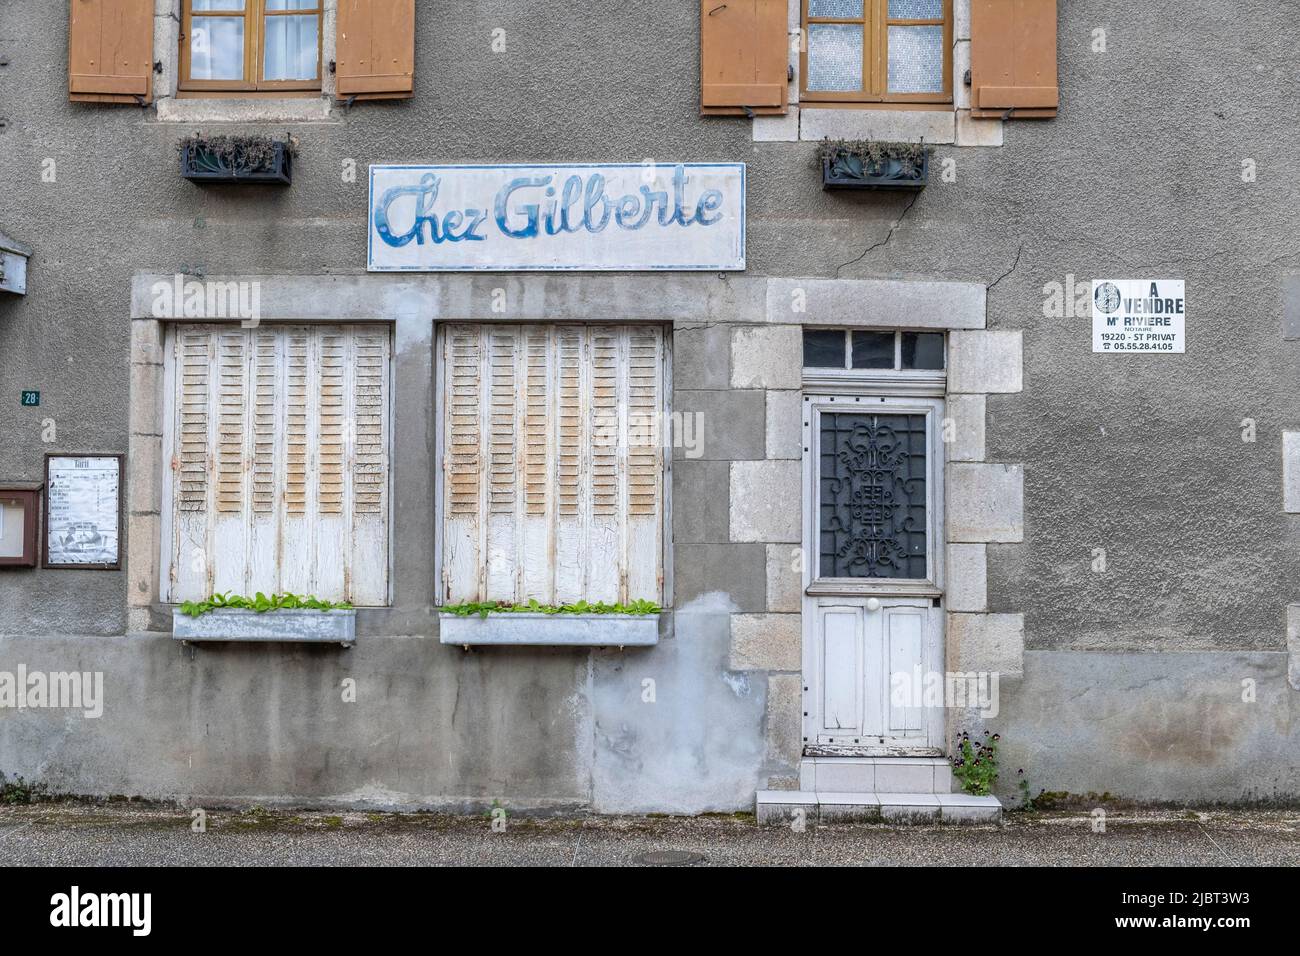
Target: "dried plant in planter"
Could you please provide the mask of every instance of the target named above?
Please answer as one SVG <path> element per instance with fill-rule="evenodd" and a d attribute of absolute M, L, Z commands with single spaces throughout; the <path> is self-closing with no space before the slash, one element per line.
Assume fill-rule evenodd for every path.
<path fill-rule="evenodd" d="M 243 136 L 229 135 L 207 136 L 196 133 L 179 141 L 177 146 L 180 156 L 183 176 L 190 179 L 214 181 L 264 181 L 289 183 L 292 158 L 298 154 L 298 142 L 292 137 L 277 139 L 266 136 Z"/>
<path fill-rule="evenodd" d="M 928 179 L 928 160 L 934 149 L 923 144 L 874 141 L 828 140 L 821 142 L 817 155 L 818 163 L 823 172 L 823 183 L 826 188 L 922 188 Z"/>

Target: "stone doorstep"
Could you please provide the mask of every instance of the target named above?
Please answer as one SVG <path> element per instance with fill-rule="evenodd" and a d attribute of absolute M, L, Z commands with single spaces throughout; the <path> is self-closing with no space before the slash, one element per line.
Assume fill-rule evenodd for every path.
<path fill-rule="evenodd" d="M 809 791 L 876 793 L 949 793 L 953 789 L 950 762 L 944 757 L 883 757 L 804 757 L 800 763 L 800 788 Z"/>
<path fill-rule="evenodd" d="M 756 818 L 759 825 L 789 825 L 796 811 L 803 809 L 805 821 L 826 822 L 879 822 L 899 824 L 1001 824 L 1002 806 L 995 796 L 978 797 L 965 794 L 903 793 L 848 793 L 801 791 L 758 791 L 756 798 Z"/>

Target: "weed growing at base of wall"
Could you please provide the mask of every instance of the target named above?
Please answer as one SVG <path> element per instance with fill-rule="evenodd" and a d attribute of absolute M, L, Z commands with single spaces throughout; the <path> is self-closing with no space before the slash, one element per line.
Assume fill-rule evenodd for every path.
<path fill-rule="evenodd" d="M 38 784 L 28 784 L 23 777 L 17 776 L 11 783 L 0 770 L 0 805 L 24 805 L 40 801 L 45 795 L 45 786 Z"/>
<path fill-rule="evenodd" d="M 984 731 L 985 741 L 971 740 L 968 732 L 963 732 L 957 741 L 957 755 L 952 758 L 954 776 L 958 778 L 965 793 L 976 796 L 987 796 L 998 777 L 998 744 L 1001 736 Z"/>

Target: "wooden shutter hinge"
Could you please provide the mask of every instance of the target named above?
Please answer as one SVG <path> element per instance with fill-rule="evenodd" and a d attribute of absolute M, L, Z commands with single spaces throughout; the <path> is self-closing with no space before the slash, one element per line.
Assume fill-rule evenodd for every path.
<path fill-rule="evenodd" d="M 708 16 L 712 16 L 719 12 L 727 7 L 727 3 L 723 3 L 709 11 Z"/>

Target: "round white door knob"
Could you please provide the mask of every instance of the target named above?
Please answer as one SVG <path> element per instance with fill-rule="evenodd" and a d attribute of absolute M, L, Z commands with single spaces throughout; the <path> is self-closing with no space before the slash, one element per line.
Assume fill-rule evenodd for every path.
<path fill-rule="evenodd" d="M 875 598 L 869 598 L 866 603 L 866 608 L 870 611 L 878 611 L 881 605 L 879 600 Z"/>

